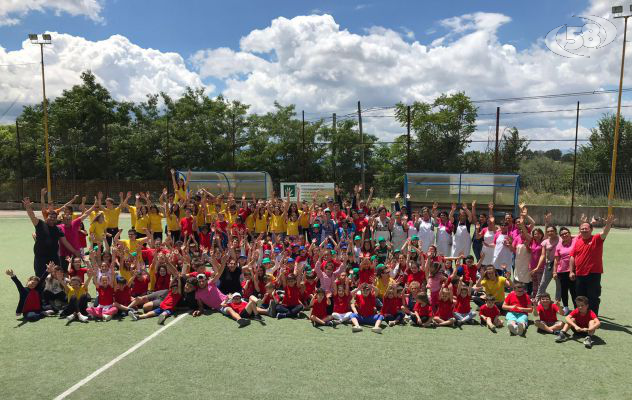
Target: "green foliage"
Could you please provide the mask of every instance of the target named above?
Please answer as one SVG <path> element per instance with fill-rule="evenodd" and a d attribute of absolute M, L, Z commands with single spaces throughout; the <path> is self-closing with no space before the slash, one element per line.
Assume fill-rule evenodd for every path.
<path fill-rule="evenodd" d="M 411 150 L 411 170 L 416 171 L 441 172 L 459 172 L 462 168 L 462 156 L 476 127 L 477 110 L 469 98 L 463 92 L 451 95 L 442 95 L 432 103 L 416 102 L 411 106 L 411 128 L 415 135 L 414 145 Z M 407 107 L 400 102 L 396 107 L 396 119 L 405 127 L 407 119 Z"/>
<path fill-rule="evenodd" d="M 611 169 L 612 155 L 616 117 L 610 113 L 602 117 L 598 122 L 596 128 L 591 129 L 591 133 L 588 144 L 581 146 L 578 152 L 578 171 L 582 173 L 593 173 L 598 172 L 605 173 L 609 173 Z M 632 171 L 632 123 L 621 116 L 618 148 L 617 167 L 617 172 L 628 172 Z"/>

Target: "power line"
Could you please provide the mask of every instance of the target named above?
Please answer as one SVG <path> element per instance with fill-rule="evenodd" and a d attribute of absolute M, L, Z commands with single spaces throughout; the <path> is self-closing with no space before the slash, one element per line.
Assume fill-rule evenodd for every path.
<path fill-rule="evenodd" d="M 36 63 L 25 63 L 7 64 L 0 64 L 0 67 L 4 67 L 21 66 L 34 65 L 38 65 L 41 63 L 37 62 L 34 62 Z"/>

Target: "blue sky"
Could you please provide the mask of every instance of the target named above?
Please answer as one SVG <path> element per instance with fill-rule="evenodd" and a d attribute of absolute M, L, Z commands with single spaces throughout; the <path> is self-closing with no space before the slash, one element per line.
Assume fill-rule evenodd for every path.
<path fill-rule="evenodd" d="M 0 65 L 36 60 L 37 52 L 24 41 L 29 32 L 56 32 L 55 47 L 47 49 L 52 97 L 74 82 L 80 71 L 90 67 L 116 97 L 137 100 L 149 92 L 166 91 L 175 95 L 186 86 L 205 86 L 209 95 L 223 94 L 252 104 L 252 111 L 266 112 L 274 101 L 293 103 L 316 116 L 334 110 L 349 111 L 359 98 L 368 106 L 389 106 L 398 101 L 430 100 L 440 93 L 463 90 L 475 99 L 522 96 L 615 88 L 619 50 L 614 44 L 589 59 L 566 59 L 550 53 L 542 43 L 548 31 L 562 24 L 583 25 L 573 14 L 604 13 L 607 1 L 444 1 L 206 1 L 40 0 L 31 6 L 15 5 L 9 0 L 0 0 Z M 4 119 L 15 117 L 20 105 L 37 102 L 36 67 L 12 68 L 0 84 L 14 90 L 0 93 L 0 114 L 16 98 L 18 104 Z M 507 126 L 515 121 L 535 138 L 575 134 L 572 113 L 561 113 L 553 123 L 550 117 L 507 117 Z M 559 100 L 502 104 L 505 111 L 573 108 L 576 98 Z M 398 130 L 391 122 L 375 120 L 371 127 L 380 137 L 391 138 Z M 578 99 L 592 106 L 610 106 L 614 96 L 594 96 Z M 479 120 L 479 138 L 486 137 L 491 119 L 486 117 Z M 584 136 L 600 113 L 585 113 Z M 497 104 L 481 105 L 481 113 L 492 112 Z"/>

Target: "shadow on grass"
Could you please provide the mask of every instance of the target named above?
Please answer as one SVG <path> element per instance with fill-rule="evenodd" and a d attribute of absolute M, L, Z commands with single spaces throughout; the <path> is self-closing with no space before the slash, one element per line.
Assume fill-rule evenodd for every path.
<path fill-rule="evenodd" d="M 623 332 L 629 335 L 632 335 L 632 331 L 627 328 L 632 328 L 632 326 L 628 325 L 624 325 L 614 322 L 615 320 L 606 316 L 600 315 L 599 319 L 601 322 L 601 329 L 606 330 Z"/>

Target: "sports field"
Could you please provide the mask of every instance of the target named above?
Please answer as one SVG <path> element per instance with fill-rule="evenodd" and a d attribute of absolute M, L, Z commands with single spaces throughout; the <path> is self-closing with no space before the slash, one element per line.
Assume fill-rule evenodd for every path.
<path fill-rule="evenodd" d="M 129 318 L 107 322 L 71 323 L 52 317 L 33 323 L 22 323 L 14 316 L 18 292 L 3 270 L 13 268 L 21 282 L 32 273 L 32 225 L 26 216 L 0 218 L 0 265 L 4 276 L 0 279 L 1 399 L 54 398 L 66 391 L 68 399 L 158 399 L 175 398 L 240 399 L 318 399 L 329 398 L 382 399 L 434 398 L 537 399 L 632 399 L 632 373 L 628 365 L 632 355 L 632 317 L 629 311 L 632 274 L 627 255 L 632 243 L 632 230 L 612 230 L 605 244 L 602 308 L 602 328 L 595 346 L 588 351 L 579 340 L 556 344 L 553 336 L 540 335 L 531 327 L 525 338 L 509 336 L 505 327 L 495 334 L 481 327 L 421 329 L 408 326 L 387 328 L 381 336 L 366 330 L 354 335 L 349 327 L 315 329 L 305 320 L 267 320 L 265 326 L 256 323 L 239 330 L 235 322 L 217 314 L 195 318 L 185 315 L 167 320 L 166 328 L 159 327 L 154 320 L 132 322 Z M 92 380 L 83 379 L 129 350 L 128 354 Z M 160 329 L 164 329 L 141 346 L 133 347 Z M 123 219 L 125 229 L 130 220 Z"/>

